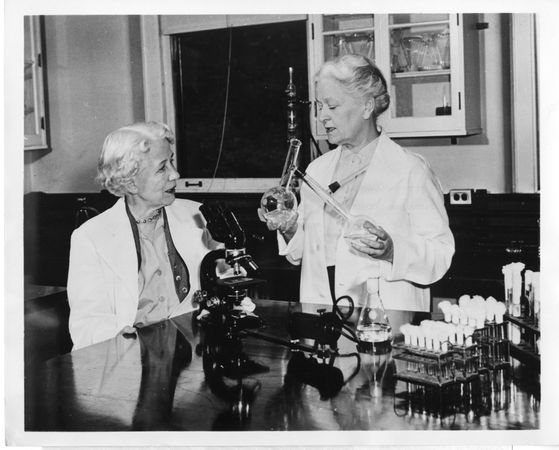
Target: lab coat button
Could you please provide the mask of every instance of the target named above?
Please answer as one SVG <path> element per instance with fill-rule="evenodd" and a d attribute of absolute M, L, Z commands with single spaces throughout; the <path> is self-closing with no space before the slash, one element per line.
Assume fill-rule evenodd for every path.
<path fill-rule="evenodd" d="M 179 275 L 178 275 L 175 277 L 176 281 L 180 281 L 181 280 L 181 276 Z"/>
<path fill-rule="evenodd" d="M 184 293 L 187 293 L 188 289 L 185 287 L 184 287 L 180 290 Z"/>

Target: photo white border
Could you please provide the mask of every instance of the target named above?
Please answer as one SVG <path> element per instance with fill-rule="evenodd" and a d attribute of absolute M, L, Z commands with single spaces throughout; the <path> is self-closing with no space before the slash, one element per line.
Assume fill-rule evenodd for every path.
<path fill-rule="evenodd" d="M 182 0 L 98 0 L 85 4 L 81 2 L 49 0 L 6 0 L 4 10 L 4 125 L 4 197 L 5 265 L 3 273 L 5 286 L 4 372 L 6 441 L 8 445 L 45 446 L 87 445 L 124 446 L 282 446 L 321 445 L 326 446 L 399 445 L 481 445 L 486 446 L 559 444 L 559 400 L 557 387 L 559 376 L 558 328 L 555 318 L 559 317 L 558 254 L 559 214 L 556 149 L 558 145 L 556 131 L 559 126 L 559 98 L 557 94 L 559 49 L 559 6 L 551 0 L 491 2 L 478 0 L 469 2 L 424 0 L 423 2 L 394 0 L 389 2 L 345 0 L 336 2 L 284 0 L 271 5 L 261 1 L 235 1 L 233 7 L 229 1 L 207 1 L 188 4 Z M 23 16 L 34 14 L 50 15 L 81 14 L 130 14 L 287 13 L 321 13 L 366 12 L 372 10 L 381 13 L 406 12 L 533 12 L 537 14 L 540 117 L 541 180 L 542 192 L 541 249 L 543 313 L 541 430 L 526 431 L 392 431 L 350 432 L 346 431 L 209 433 L 195 432 L 44 433 L 23 431 L 23 201 L 23 128 L 22 81 Z"/>

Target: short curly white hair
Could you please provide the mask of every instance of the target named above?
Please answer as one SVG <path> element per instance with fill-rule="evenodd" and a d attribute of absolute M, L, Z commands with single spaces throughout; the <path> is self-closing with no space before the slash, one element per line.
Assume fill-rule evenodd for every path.
<path fill-rule="evenodd" d="M 112 132 L 106 137 L 98 162 L 98 172 L 97 179 L 103 187 L 116 196 L 122 197 L 128 193 L 127 186 L 139 171 L 142 155 L 149 151 L 152 143 L 161 140 L 167 140 L 170 144 L 174 144 L 174 134 L 167 125 L 157 122 L 139 122 L 118 129 Z"/>

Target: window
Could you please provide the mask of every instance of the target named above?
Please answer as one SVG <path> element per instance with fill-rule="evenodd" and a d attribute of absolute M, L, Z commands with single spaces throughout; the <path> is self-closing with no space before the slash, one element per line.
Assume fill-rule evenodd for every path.
<path fill-rule="evenodd" d="M 46 109 L 45 105 L 46 93 L 44 87 L 44 66 L 43 37 L 42 33 L 43 25 L 43 18 L 39 16 L 24 16 L 24 150 L 31 150 L 44 149 L 48 148 L 46 117 Z"/>
<path fill-rule="evenodd" d="M 287 137 L 287 99 L 285 90 L 289 80 L 289 66 L 293 69 L 298 98 L 308 100 L 308 93 L 306 21 L 292 21 L 173 34 L 170 41 L 171 45 L 177 162 L 179 173 L 190 183 L 202 182 L 201 191 L 209 188 L 208 184 L 214 184 L 213 189 L 220 189 L 224 179 L 237 179 L 244 186 L 243 190 L 262 190 L 268 187 L 254 180 L 269 179 L 274 184 L 281 174 L 288 146 Z M 308 107 L 303 105 L 299 107 L 300 139 L 307 131 Z"/>

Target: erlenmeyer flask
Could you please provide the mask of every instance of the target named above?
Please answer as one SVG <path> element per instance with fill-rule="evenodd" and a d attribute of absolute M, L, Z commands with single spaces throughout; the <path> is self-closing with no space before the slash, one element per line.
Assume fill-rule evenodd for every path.
<path fill-rule="evenodd" d="M 366 284 L 366 301 L 361 310 L 356 329 L 357 336 L 360 342 L 364 344 L 371 343 L 374 350 L 378 346 L 387 345 L 391 343 L 392 339 L 392 332 L 388 317 L 379 294 L 379 276 L 367 279 Z"/>

